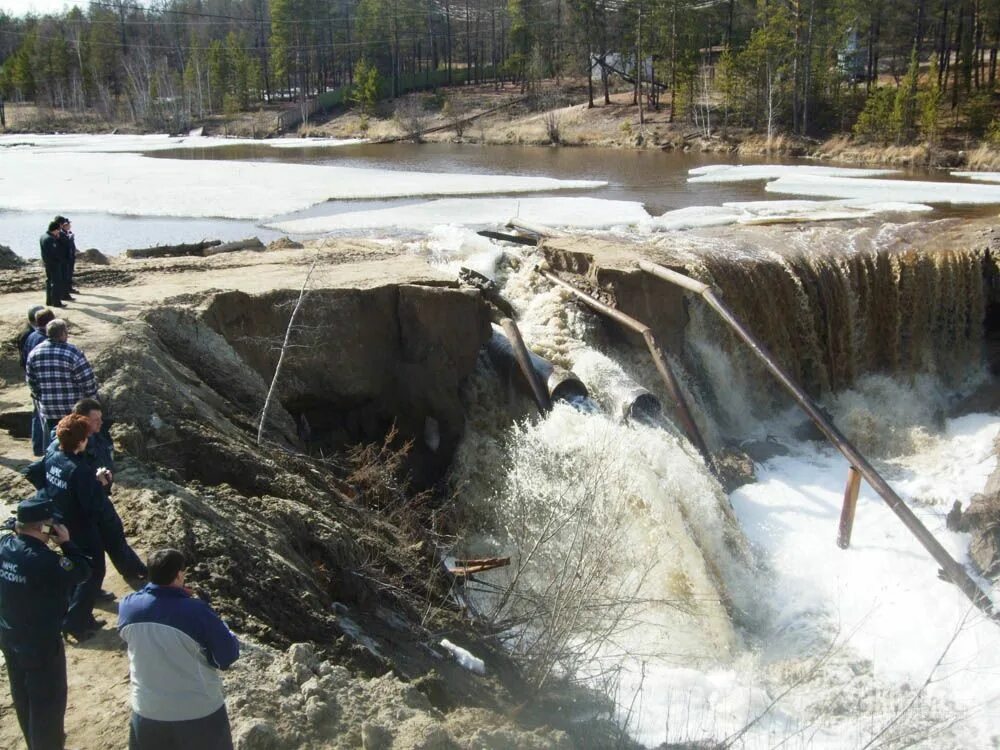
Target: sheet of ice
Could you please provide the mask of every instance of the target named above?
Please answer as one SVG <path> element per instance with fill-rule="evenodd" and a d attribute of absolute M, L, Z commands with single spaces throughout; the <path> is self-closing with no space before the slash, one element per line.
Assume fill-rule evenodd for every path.
<path fill-rule="evenodd" d="M 117 134 L 94 135 L 82 134 L 58 134 L 54 135 L 36 134 L 0 134 L 0 149 L 26 150 L 35 152 L 86 153 L 143 153 L 176 149 L 204 149 L 238 145 L 251 145 L 263 147 L 280 148 L 336 147 L 367 142 L 359 139 L 297 138 L 254 139 L 207 136 L 172 136 L 164 134 L 131 135 Z"/>
<path fill-rule="evenodd" d="M 950 173 L 953 176 L 971 179 L 975 181 L 990 182 L 995 182 L 1000 183 L 1000 172 L 971 172 L 955 171 Z"/>
<path fill-rule="evenodd" d="M 651 229 L 663 231 L 681 230 L 702 227 L 727 225 L 736 223 L 745 224 L 842 220 L 866 218 L 880 213 L 899 212 L 921 212 L 934 210 L 929 206 L 920 204 L 897 202 L 780 200 L 768 201 L 728 202 L 720 206 L 694 206 L 667 212 L 647 223 Z"/>
<path fill-rule="evenodd" d="M 481 675 L 485 674 L 485 665 L 482 659 L 475 656 L 465 649 L 453 643 L 447 639 L 442 639 L 440 645 L 451 653 L 462 667 L 468 670 Z"/>
<path fill-rule="evenodd" d="M 943 182 L 829 177 L 806 174 L 785 175 L 765 186 L 766 191 L 776 193 L 860 200 L 873 203 L 891 201 L 933 204 L 1000 204 L 1000 185 L 983 185 L 954 182 Z"/>
<path fill-rule="evenodd" d="M 210 218 L 175 218 L 120 216 L 104 214 L 70 212 L 79 250 L 96 247 L 106 255 L 116 255 L 129 248 L 140 248 L 163 244 L 192 243 L 207 239 L 216 239 L 227 242 L 256 236 L 266 244 L 284 235 L 280 232 L 261 227 L 251 221 Z M 55 212 L 12 212 L 0 211 L 0 245 L 6 245 L 23 257 L 38 258 L 40 236 Z"/>
<path fill-rule="evenodd" d="M 467 195 L 528 192 L 600 187 L 603 182 L 519 176 L 409 172 L 345 167 L 277 163 L 200 160 L 149 159 L 134 153 L 55 153 L 6 148 L 0 151 L 0 209 L 55 212 L 102 212 L 125 215 L 213 217 L 258 219 L 293 212 L 330 199 L 365 199 L 435 195 Z"/>
<path fill-rule="evenodd" d="M 534 198 L 444 199 L 396 207 L 338 214 L 277 222 L 268 226 L 294 234 L 316 234 L 335 231 L 380 228 L 400 228 L 425 229 L 442 225 L 471 226 L 491 226 L 504 223 L 515 215 L 525 220 L 555 227 L 604 228 L 613 226 L 634 225 L 650 219 L 641 203 L 581 197 L 546 197 Z"/>
<path fill-rule="evenodd" d="M 787 633 L 808 630 L 823 622 L 849 636 L 847 647 L 870 662 L 873 674 L 905 691 L 914 689 L 933 676 L 926 692 L 930 698 L 953 702 L 959 730 L 967 735 L 965 747 L 990 747 L 1000 724 L 1000 628 L 973 608 L 958 588 L 937 578 L 937 565 L 880 498 L 863 483 L 850 549 L 840 550 L 835 543 L 847 462 L 830 448 L 774 458 L 759 468 L 757 482 L 734 491 L 730 499 L 749 539 L 763 551 L 774 571 L 769 593 L 780 616 L 775 631 Z M 991 450 L 1000 428 L 1000 416 L 972 415 L 948 422 L 946 434 L 916 455 L 893 462 L 888 469 L 890 481 L 954 558 L 967 563 L 968 536 L 947 531 L 944 518 L 953 500 L 965 501 L 982 489 L 996 462 Z"/>
<path fill-rule="evenodd" d="M 711 165 L 690 169 L 688 182 L 697 183 L 727 183 L 771 180 L 786 176 L 809 175 L 835 177 L 872 177 L 896 173 L 899 170 L 847 168 L 805 165 L 781 165 L 764 164 L 760 165 Z"/>

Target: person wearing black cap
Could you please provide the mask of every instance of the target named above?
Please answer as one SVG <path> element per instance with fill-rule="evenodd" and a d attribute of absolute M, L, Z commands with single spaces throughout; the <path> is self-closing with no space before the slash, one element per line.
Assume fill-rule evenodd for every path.
<path fill-rule="evenodd" d="M 66 262 L 65 249 L 60 239 L 61 233 L 61 227 L 58 222 L 54 221 L 49 223 L 47 231 L 40 239 L 41 258 L 45 269 L 46 277 L 46 305 L 54 307 L 64 307 L 62 300 L 69 296 L 69 288 L 64 286 L 66 275 Z"/>
<path fill-rule="evenodd" d="M 64 719 L 67 696 L 66 659 L 60 630 L 71 592 L 91 575 L 89 560 L 72 541 L 65 526 L 52 523 L 54 505 L 43 491 L 34 497 L 20 503 L 17 508 L 15 534 L 0 538 L 0 646 L 6 665 L 12 698 L 21 730 L 30 750 L 62 750 L 65 742 Z M 61 548 L 61 556 L 49 547 L 50 540 Z"/>
<path fill-rule="evenodd" d="M 74 235 L 72 229 L 70 220 L 63 216 L 56 216 L 54 220 L 60 227 L 59 241 L 65 260 L 63 286 L 65 294 L 63 299 L 71 301 L 75 299 L 69 294 L 79 292 L 73 285 L 75 269 L 75 263 L 77 252 Z"/>

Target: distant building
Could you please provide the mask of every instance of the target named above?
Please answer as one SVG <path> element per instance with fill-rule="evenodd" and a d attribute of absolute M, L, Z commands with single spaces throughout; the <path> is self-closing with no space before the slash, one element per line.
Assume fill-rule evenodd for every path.
<path fill-rule="evenodd" d="M 867 54 L 861 41 L 861 37 L 856 29 L 850 28 L 847 33 L 844 44 L 839 49 L 837 55 L 837 64 L 838 70 L 845 79 L 853 83 L 865 80 L 866 74 L 866 62 Z"/>

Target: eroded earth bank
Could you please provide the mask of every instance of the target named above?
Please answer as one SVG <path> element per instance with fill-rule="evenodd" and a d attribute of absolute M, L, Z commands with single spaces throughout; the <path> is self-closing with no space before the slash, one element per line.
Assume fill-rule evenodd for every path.
<path fill-rule="evenodd" d="M 607 702 L 591 692 L 527 678 L 494 637 L 471 622 L 442 563 L 479 509 L 467 508 L 452 472 L 484 439 L 481 397 L 497 398 L 503 423 L 531 414 L 530 400 L 482 381 L 497 377 L 485 352 L 496 308 L 478 289 L 455 282 L 455 268 L 433 263 L 412 245 L 342 240 L 213 256 L 79 263 L 80 296 L 65 312 L 72 342 L 84 349 L 95 368 L 120 458 L 114 501 L 138 550 L 177 546 L 195 563 L 189 581 L 226 619 L 244 642 L 244 656 L 226 677 L 227 701 L 240 748 L 515 748 L 627 746 Z M 561 277 L 648 323 L 680 367 L 710 449 L 732 465 L 731 487 L 752 479 L 754 446 L 735 447 L 727 437 L 753 417 L 777 408 L 779 396 L 749 359 L 740 360 L 739 408 L 721 386 L 704 339 L 737 358 L 738 345 L 675 291 L 635 269 L 636 257 L 651 258 L 713 282 L 813 396 L 824 397 L 871 375 L 908 376 L 929 372 L 953 388 L 948 414 L 997 411 L 996 375 L 1000 366 L 1000 285 L 997 271 L 998 235 L 987 225 L 940 222 L 900 232 L 889 246 L 874 242 L 877 227 L 853 229 L 850 251 L 819 255 L 845 238 L 840 229 L 753 228 L 739 231 L 750 252 L 711 253 L 695 240 L 660 240 L 653 244 L 555 238 L 527 256 L 488 251 L 527 294 L 548 294 L 554 317 L 587 318 L 585 327 L 666 405 L 650 365 L 640 363 L 641 343 L 581 311 L 530 274 L 526 264 L 544 261 Z M 126 740 L 128 665 L 117 636 L 109 626 L 93 642 L 69 650 L 71 747 L 122 747 Z M 38 263 L 13 264 L 0 273 L 2 358 L 0 489 L 9 505 L 31 490 L 17 472 L 31 457 L 26 435 L 30 401 L 12 344 L 43 283 Z M 686 628 L 703 616 L 727 619 L 713 639 L 728 649 L 751 619 L 721 565 L 756 565 L 718 484 L 705 473 L 715 529 L 680 512 L 701 557 L 699 572 L 681 571 L 677 591 L 703 580 L 720 591 L 714 602 L 687 601 Z M 997 474 L 971 520 L 975 560 L 985 573 L 996 563 Z M 259 423 L 290 318 L 307 274 L 309 281 L 259 443 Z M 577 366 L 567 341 L 531 335 L 537 311 L 525 320 L 526 332 L 557 365 Z M 20 741 L 3 680 L 0 745 L 14 747 Z M 484 660 L 485 675 L 464 668 L 441 643 L 444 638 Z M 857 429 L 875 451 L 885 434 Z M 128 587 L 114 576 L 108 582 L 121 597 Z M 968 387 L 971 372 L 988 373 Z"/>

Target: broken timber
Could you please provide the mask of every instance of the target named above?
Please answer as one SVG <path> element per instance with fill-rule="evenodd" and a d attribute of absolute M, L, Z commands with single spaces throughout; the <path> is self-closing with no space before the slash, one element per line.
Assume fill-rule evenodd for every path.
<path fill-rule="evenodd" d="M 516 323 L 510 318 L 503 318 L 500 322 L 501 327 L 506 335 L 512 347 L 515 359 L 530 387 L 540 413 L 544 414 L 552 410 L 552 403 L 548 389 L 542 381 L 531 360 L 531 356 L 527 349 Z"/>
<path fill-rule="evenodd" d="M 975 606 L 994 619 L 999 619 L 989 596 L 958 562 L 944 548 L 900 497 L 866 459 L 829 420 L 812 400 L 777 363 L 762 345 L 718 298 L 711 286 L 692 278 L 648 261 L 640 260 L 638 264 L 641 270 L 663 280 L 700 295 L 742 339 L 826 437 L 849 461 L 853 470 L 858 472 L 880 496 L 941 567 L 945 578 L 959 587 Z"/>
<path fill-rule="evenodd" d="M 460 559 L 454 560 L 452 565 L 446 565 L 447 572 L 457 578 L 463 578 L 471 576 L 473 574 L 508 566 L 510 563 L 510 557 L 504 557 L 502 558 Z"/>

